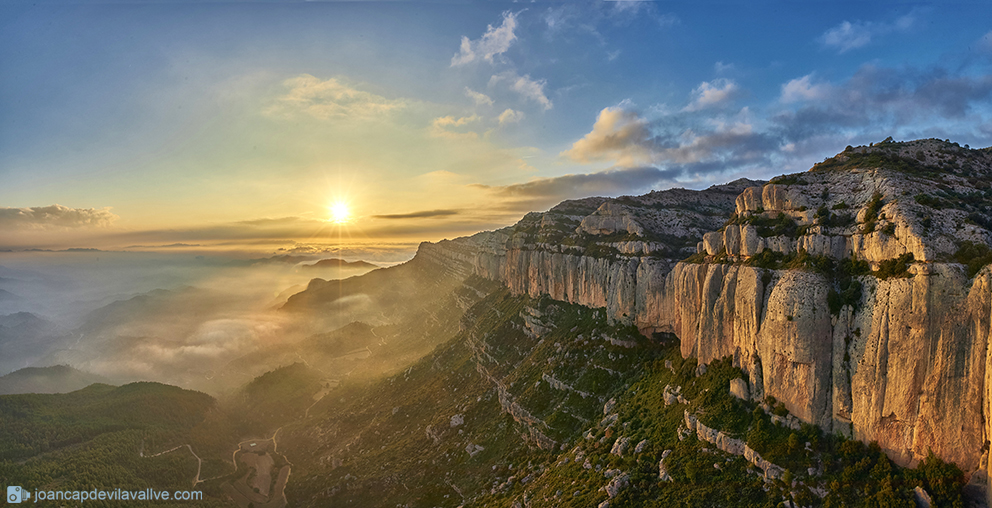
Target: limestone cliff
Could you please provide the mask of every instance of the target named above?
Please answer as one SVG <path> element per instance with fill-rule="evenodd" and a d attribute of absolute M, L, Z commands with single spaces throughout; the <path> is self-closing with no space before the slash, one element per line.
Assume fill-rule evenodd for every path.
<path fill-rule="evenodd" d="M 909 466 L 931 451 L 967 471 L 988 468 L 987 444 L 992 428 L 992 356 L 988 347 L 992 307 L 992 272 L 980 266 L 992 261 L 988 246 L 992 241 L 992 150 L 971 150 L 933 139 L 896 144 L 888 140 L 875 146 L 851 148 L 802 174 L 779 177 L 770 183 L 742 180 L 700 191 L 667 190 L 636 197 L 567 201 L 544 213 L 531 213 L 513 227 L 455 240 L 422 244 L 417 257 L 433 261 L 458 274 L 471 273 L 503 282 L 511 291 L 605 309 L 612 320 L 635 324 L 644 332 L 670 332 L 680 337 L 683 356 L 705 363 L 728 355 L 747 373 L 751 398 L 776 397 L 796 417 L 828 430 L 879 443 L 897 463 Z"/>

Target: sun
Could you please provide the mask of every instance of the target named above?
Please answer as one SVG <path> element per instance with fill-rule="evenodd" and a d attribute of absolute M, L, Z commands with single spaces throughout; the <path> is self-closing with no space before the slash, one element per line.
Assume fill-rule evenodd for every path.
<path fill-rule="evenodd" d="M 350 210 L 348 204 L 342 201 L 338 201 L 329 206 L 328 209 L 330 213 L 329 222 L 333 222 L 339 224 L 343 224 L 349 222 L 351 218 Z"/>

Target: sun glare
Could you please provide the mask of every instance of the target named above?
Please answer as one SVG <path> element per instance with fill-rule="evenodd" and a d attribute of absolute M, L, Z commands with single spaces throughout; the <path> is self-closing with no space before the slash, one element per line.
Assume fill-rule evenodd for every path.
<path fill-rule="evenodd" d="M 338 201 L 329 206 L 330 216 L 328 220 L 335 223 L 341 224 L 349 222 L 351 218 L 350 210 L 347 203 Z"/>

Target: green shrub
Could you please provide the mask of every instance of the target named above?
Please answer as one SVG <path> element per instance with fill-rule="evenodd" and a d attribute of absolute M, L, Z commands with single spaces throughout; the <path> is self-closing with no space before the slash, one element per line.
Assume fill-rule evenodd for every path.
<path fill-rule="evenodd" d="M 780 212 L 775 218 L 769 218 L 759 215 L 750 217 L 749 223 L 755 226 L 759 235 L 767 237 L 779 236 L 796 237 L 798 226 L 795 220 L 785 214 Z"/>
<path fill-rule="evenodd" d="M 874 273 L 877 278 L 884 279 L 891 277 L 906 277 L 910 276 L 908 269 L 909 264 L 914 261 L 914 255 L 911 253 L 906 253 L 896 258 L 882 261 L 879 265 L 879 270 Z"/>
<path fill-rule="evenodd" d="M 855 220 L 854 216 L 849 213 L 839 213 L 832 216 L 831 224 L 835 227 L 847 227 L 854 224 Z"/>
<path fill-rule="evenodd" d="M 963 507 L 962 490 L 965 484 L 963 472 L 954 464 L 945 462 L 936 456 L 930 451 L 927 458 L 913 470 L 908 470 L 906 475 L 911 481 L 915 480 L 917 483 L 921 483 L 931 496 L 935 506 L 948 507 Z"/>
<path fill-rule="evenodd" d="M 782 175 L 771 179 L 769 183 L 780 185 L 805 185 L 806 183 L 801 179 L 799 174 L 793 174 L 791 175 Z"/>
<path fill-rule="evenodd" d="M 969 241 L 963 241 L 953 256 L 953 260 L 966 266 L 966 270 L 969 278 L 973 277 L 985 266 L 992 263 L 992 250 L 988 245 Z"/>
<path fill-rule="evenodd" d="M 705 262 L 706 256 L 706 252 L 700 252 L 690 256 L 684 260 L 684 262 L 696 264 L 700 264 Z"/>
<path fill-rule="evenodd" d="M 920 194 L 914 195 L 914 200 L 921 205 L 930 207 L 939 210 L 944 208 L 945 204 L 943 200 L 938 197 L 926 194 Z"/>

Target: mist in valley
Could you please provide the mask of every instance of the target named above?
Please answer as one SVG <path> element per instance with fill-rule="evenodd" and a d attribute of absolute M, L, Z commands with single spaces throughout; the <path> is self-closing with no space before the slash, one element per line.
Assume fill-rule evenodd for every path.
<path fill-rule="evenodd" d="M 66 365 L 118 385 L 137 380 L 157 381 L 222 396 L 268 370 L 300 360 L 292 345 L 363 318 L 376 318 L 369 311 L 369 297 L 360 293 L 350 294 L 335 303 L 338 312 L 292 312 L 280 309 L 289 297 L 305 289 L 312 279 L 337 280 L 364 274 L 377 266 L 365 263 L 315 263 L 329 256 L 287 255 L 250 259 L 173 254 L 124 252 L 8 253 L 0 262 L 0 376 L 25 368 Z M 341 356 L 347 356 L 353 347 L 341 345 Z"/>

